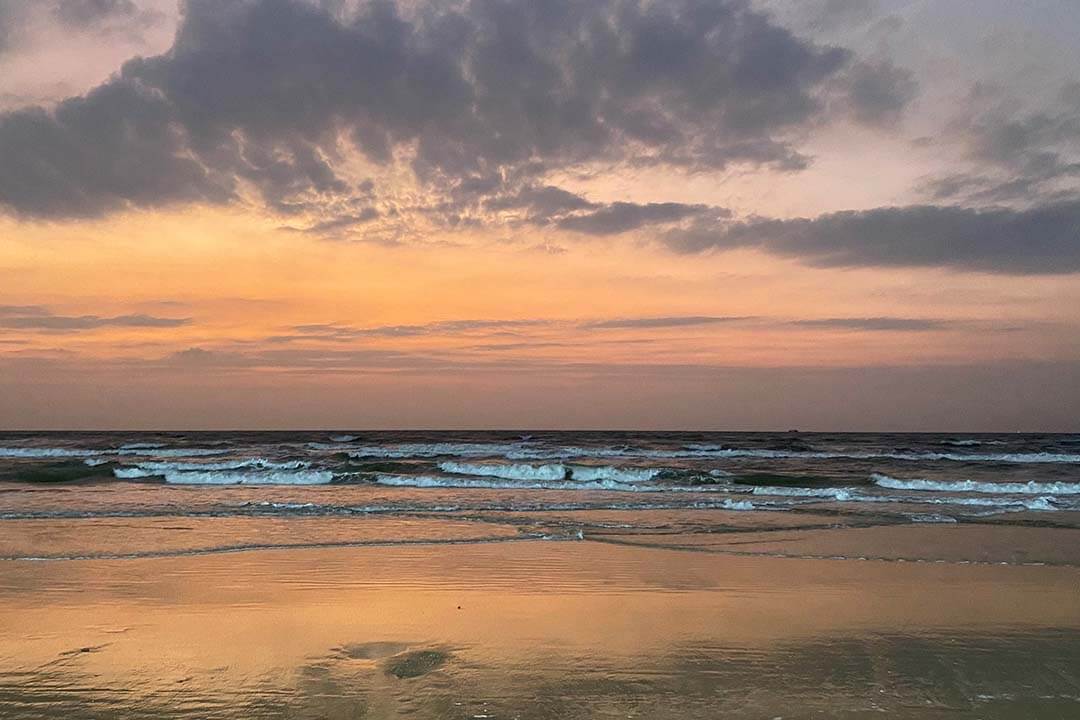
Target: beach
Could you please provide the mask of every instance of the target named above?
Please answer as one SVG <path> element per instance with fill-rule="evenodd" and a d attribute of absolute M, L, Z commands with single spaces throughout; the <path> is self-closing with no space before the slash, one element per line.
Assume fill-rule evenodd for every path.
<path fill-rule="evenodd" d="M 761 717 L 1066 718 L 1080 710 L 1080 569 L 1072 567 L 742 557 L 632 546 L 580 541 L 268 550 L 116 560 L 6 562 L 0 569 L 0 713 L 6 718 L 186 717 L 213 718 L 371 718 Z"/>
<path fill-rule="evenodd" d="M 8 435 L 0 445 L 0 712 L 4 718 L 789 718 L 1072 718 L 1080 714 L 1080 550 L 1076 442 L 1072 436 L 1003 436 L 568 434 L 543 435 L 142 433 Z"/>

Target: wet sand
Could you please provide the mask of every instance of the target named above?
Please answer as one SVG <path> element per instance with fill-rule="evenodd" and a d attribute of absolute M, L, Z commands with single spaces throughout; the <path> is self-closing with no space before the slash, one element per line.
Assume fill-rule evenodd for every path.
<path fill-rule="evenodd" d="M 630 545 L 599 537 L 583 541 L 535 541 L 263 550 L 144 558 L 1 562 L 0 567 L 0 717 L 9 718 L 542 718 L 865 718 L 1080 718 L 1080 568 L 1070 566 L 782 558 L 767 544 L 759 557 L 703 550 L 685 536 L 676 549 Z M 1057 530 L 1035 546 L 1063 545 L 1076 531 Z M 992 539 L 1001 528 L 964 528 Z"/>

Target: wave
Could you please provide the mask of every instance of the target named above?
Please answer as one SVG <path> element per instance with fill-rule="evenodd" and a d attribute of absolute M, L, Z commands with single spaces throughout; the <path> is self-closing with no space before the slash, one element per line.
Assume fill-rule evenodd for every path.
<path fill-rule="evenodd" d="M 131 455 L 153 457 L 195 457 L 227 454 L 232 451 L 228 448 L 177 448 L 121 447 L 112 452 L 118 455 Z"/>
<path fill-rule="evenodd" d="M 545 480 L 541 479 L 519 480 L 497 477 L 483 478 L 463 476 L 397 475 L 378 475 L 376 482 L 384 485 L 429 488 L 468 488 L 566 490 L 597 490 L 655 492 L 665 489 L 657 486 L 622 482 L 608 478 L 588 481 L 578 480 Z"/>
<path fill-rule="evenodd" d="M 996 462 L 1001 463 L 1054 463 L 1061 464 L 1080 463 L 1080 454 L 1039 452 L 1033 453 L 983 453 L 977 454 L 941 452 L 892 452 L 886 451 L 864 452 L 832 452 L 729 448 L 718 446 L 687 446 L 686 455 L 675 455 L 671 457 L 761 458 L 766 459 L 858 459 L 862 460 L 889 459 L 912 461 Z"/>
<path fill-rule="evenodd" d="M 782 450 L 759 448 L 745 448 L 692 444 L 679 449 L 646 449 L 623 446 L 588 447 L 572 446 L 543 447 L 524 443 L 411 443 L 345 448 L 317 443 L 309 443 L 318 449 L 348 449 L 352 458 L 392 458 L 396 459 L 438 457 L 496 457 L 512 460 L 558 460 L 577 457 L 667 459 L 722 459 L 745 458 L 772 459 L 851 459 L 864 460 L 887 459 L 910 461 L 992 462 L 1005 463 L 1080 463 L 1080 454 L 1041 452 L 1015 453 L 969 453 L 922 451 L 840 451 Z"/>
<path fill-rule="evenodd" d="M 138 467 L 120 467 L 114 468 L 113 473 L 116 478 L 125 480 L 147 478 L 160 476 L 160 473 Z"/>
<path fill-rule="evenodd" d="M 260 458 L 250 458 L 232 461 L 210 462 L 162 462 L 150 461 L 138 463 L 137 467 L 142 469 L 161 473 L 171 471 L 207 471 L 243 469 L 247 468 L 265 470 L 297 470 L 309 467 L 310 463 L 301 460 L 278 462 Z"/>
<path fill-rule="evenodd" d="M 912 479 L 906 480 L 875 473 L 871 477 L 872 482 L 878 486 L 891 489 L 942 492 L 967 492 L 989 494 L 1071 495 L 1080 494 L 1080 483 L 1072 483 L 1056 482 L 1048 483 L 1031 481 L 1026 483 L 990 483 L 966 480 L 962 481 L 938 481 L 922 479 Z"/>
<path fill-rule="evenodd" d="M 451 456 L 462 457 L 496 457 L 500 456 L 511 458 L 513 453 L 526 452 L 519 444 L 507 443 L 402 443 L 404 444 L 367 446 L 352 449 L 349 456 L 356 459 L 372 457 L 402 459 L 400 458 Z"/>
<path fill-rule="evenodd" d="M 214 449 L 208 448 L 177 448 L 151 447 L 152 444 L 135 443 L 108 450 L 79 448 L 52 448 L 32 447 L 0 448 L 0 458 L 46 458 L 69 457 L 86 458 L 107 455 L 124 455 L 154 457 L 195 457 L 227 454 L 231 450 L 227 448 Z"/>
<path fill-rule="evenodd" d="M 0 448 L 0 458 L 27 458 L 90 457 L 105 454 L 105 451 L 73 448 Z"/>
<path fill-rule="evenodd" d="M 331 441 L 335 443 L 346 443 L 354 441 L 359 438 L 354 435 L 334 435 L 330 437 Z"/>
<path fill-rule="evenodd" d="M 943 524 L 957 524 L 958 520 L 954 517 L 946 515 L 936 514 L 914 514 L 909 516 L 912 523 Z"/>
<path fill-rule="evenodd" d="M 766 486 L 755 486 L 751 491 L 753 495 L 763 495 L 797 497 L 824 498 L 829 498 L 839 501 L 849 501 L 858 499 L 851 488 L 813 488 Z"/>
<path fill-rule="evenodd" d="M 1051 496 L 1030 498 L 999 498 L 995 499 L 983 498 L 938 498 L 928 499 L 906 498 L 899 501 L 916 504 L 954 505 L 992 508 L 990 515 L 1006 512 L 1013 512 L 1025 510 L 1044 512 L 1053 512 L 1062 509 L 1057 506 L 1057 499 Z"/>
<path fill-rule="evenodd" d="M 998 446 L 1008 444 L 1002 440 L 987 440 L 965 439 L 946 439 L 941 441 L 942 445 L 957 447 L 974 447 L 986 445 L 996 445 Z"/>
<path fill-rule="evenodd" d="M 163 475 L 166 482 L 172 484 L 199 485 L 310 485 L 329 484 L 333 479 L 333 473 L 325 470 L 257 470 L 248 472 L 238 471 L 167 471 Z"/>
<path fill-rule="evenodd" d="M 595 483 L 609 481 L 619 483 L 637 483 L 648 482 L 661 473 L 661 469 L 651 468 L 620 468 L 608 466 L 595 466 L 552 464 L 537 465 L 519 464 L 465 463 L 453 461 L 447 461 L 439 464 L 439 469 L 447 473 L 528 481 L 570 481 L 577 487 L 584 483 Z"/>
<path fill-rule="evenodd" d="M 561 481 L 567 479 L 568 471 L 567 466 L 560 464 L 547 464 L 538 466 L 523 464 L 502 465 L 494 464 L 466 463 L 453 461 L 447 461 L 439 464 L 438 468 L 444 472 L 453 474 L 501 478 L 514 480 Z"/>
<path fill-rule="evenodd" d="M 591 481 L 610 480 L 621 483 L 642 483 L 652 480 L 662 473 L 662 469 L 652 468 L 621 468 L 606 466 L 587 466 L 573 465 L 568 468 L 574 481 Z"/>
<path fill-rule="evenodd" d="M 798 498 L 812 498 L 831 499 L 839 502 L 921 504 L 967 506 L 992 508 L 999 512 L 1026 510 L 1050 512 L 1060 510 L 1057 499 L 1048 495 L 1036 498 L 1024 497 L 971 498 L 967 497 L 920 497 L 881 495 L 869 495 L 858 492 L 856 488 L 811 488 L 758 486 L 752 489 L 753 496 L 778 496 Z"/>

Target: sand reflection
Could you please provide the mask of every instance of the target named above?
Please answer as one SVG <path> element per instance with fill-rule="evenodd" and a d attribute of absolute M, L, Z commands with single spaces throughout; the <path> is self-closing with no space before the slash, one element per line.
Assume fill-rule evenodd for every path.
<path fill-rule="evenodd" d="M 905 717 L 1059 717 L 1080 709 L 1080 573 L 1072 568 L 967 566 L 728 557 L 601 544 L 536 542 L 493 545 L 299 550 L 153 559 L 4 564 L 0 569 L 0 716 L 13 718 L 170 717 L 230 718 L 479 717 L 799 717 L 821 711 L 829 717 L 855 717 L 882 711 Z"/>

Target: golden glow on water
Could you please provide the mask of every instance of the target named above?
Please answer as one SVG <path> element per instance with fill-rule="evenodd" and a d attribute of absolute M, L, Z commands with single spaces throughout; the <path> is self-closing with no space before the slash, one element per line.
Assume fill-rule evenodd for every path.
<path fill-rule="evenodd" d="M 710 717 L 717 707 L 743 718 L 824 707 L 862 712 L 877 706 L 904 718 L 908 708 L 979 707 L 978 693 L 1037 698 L 1047 668 L 1015 666 L 1018 658 L 1038 658 L 1051 665 L 1076 655 L 1080 620 L 1076 569 L 1064 569 L 729 558 L 581 542 L 285 551 L 141 560 L 4 563 L 0 571 L 3 653 L 0 659 L 0 705 L 11 718 L 52 716 L 34 699 L 47 688 L 61 708 L 68 698 L 148 716 L 164 701 L 173 712 L 195 716 L 202 705 L 220 705 L 215 717 L 247 717 L 253 702 L 276 697 L 282 716 L 351 717 L 337 704 L 346 700 L 379 718 L 412 710 L 421 717 L 472 717 L 486 708 L 500 714 L 560 717 L 566 703 L 588 713 L 656 711 L 661 705 L 683 717 Z M 445 663 L 420 678 L 400 679 L 386 673 L 392 658 L 423 651 L 447 655 Z M 877 670 L 835 667 L 854 661 L 851 652 L 862 652 Z M 830 693 L 817 683 L 825 676 L 835 684 Z M 941 675 L 944 662 L 962 675 Z"/>

